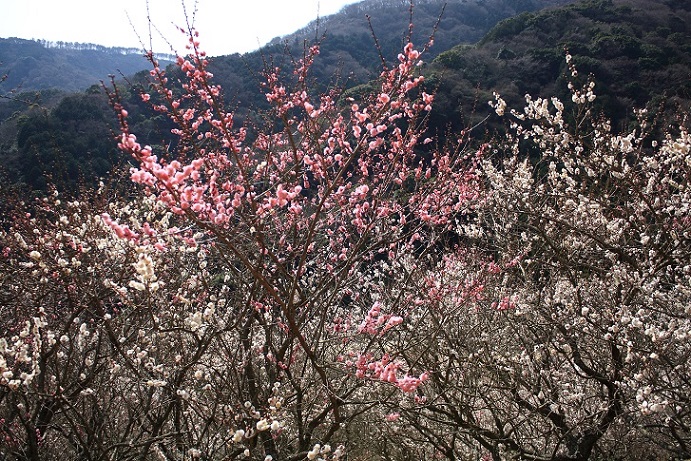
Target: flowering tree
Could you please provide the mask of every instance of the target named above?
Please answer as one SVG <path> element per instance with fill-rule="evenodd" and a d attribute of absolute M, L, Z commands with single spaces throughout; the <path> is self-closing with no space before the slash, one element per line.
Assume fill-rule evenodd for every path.
<path fill-rule="evenodd" d="M 215 270 L 230 272 L 247 311 L 237 320 L 247 331 L 243 348 L 247 365 L 238 384 L 254 409 L 265 408 L 278 382 L 282 400 L 291 402 L 283 417 L 264 417 L 256 424 L 273 421 L 296 441 L 289 452 L 304 454 L 318 441 L 327 443 L 359 409 L 358 379 L 383 382 L 413 393 L 424 378 L 423 370 L 407 367 L 396 358 L 397 352 L 385 338 L 402 324 L 421 297 L 408 282 L 424 266 L 416 259 L 429 252 L 454 225 L 454 219 L 477 194 L 474 182 L 461 166 L 462 156 L 454 150 L 429 153 L 424 159 L 416 150 L 422 141 L 425 119 L 434 97 L 416 89 L 423 78 L 415 74 L 420 54 L 408 43 L 395 68 L 383 71 L 379 91 L 361 101 L 338 101 L 335 92 L 313 99 L 308 89 L 308 70 L 319 49 L 312 46 L 294 66 L 295 88 L 290 90 L 282 84 L 278 69 L 266 70 L 266 99 L 272 106 L 267 126 L 251 131 L 246 127 L 234 128 L 232 113 L 225 112 L 220 89 L 211 83 L 206 60 L 193 37 L 190 59 L 179 58 L 178 64 L 188 79 L 182 85 L 187 94 L 178 99 L 167 86 L 168 76 L 154 64 L 153 75 L 158 110 L 169 115 L 178 126 L 175 132 L 180 138 L 178 151 L 158 157 L 129 133 L 125 110 L 120 111 L 123 135 L 120 147 L 140 162 L 131 175 L 173 213 L 185 219 L 216 256 Z M 265 437 L 265 454 L 277 455 L 274 438 Z"/>
<path fill-rule="evenodd" d="M 193 35 L 188 58 L 177 58 L 183 78 L 177 90 L 152 55 L 151 92 L 141 96 L 174 123 L 178 142 L 164 153 L 138 143 L 114 89 L 110 96 L 121 124 L 120 148 L 136 162 L 130 177 L 141 186 L 141 198 L 130 202 L 112 201 L 109 206 L 48 199 L 43 214 L 19 218 L 2 237 L 6 254 L 3 284 L 13 314 L 2 346 L 3 456 L 16 459 L 44 459 L 68 456 L 92 459 L 293 459 L 340 458 L 346 445 L 355 453 L 371 449 L 365 435 L 354 433 L 352 425 L 381 414 L 380 402 L 418 394 L 428 375 L 420 364 L 403 360 L 401 352 L 428 297 L 410 282 L 428 270 L 469 203 L 477 198 L 477 185 L 461 149 L 438 149 L 423 135 L 433 96 L 420 90 L 420 53 L 408 43 L 393 68 L 383 70 L 376 93 L 357 101 L 340 98 L 337 92 L 314 97 L 308 87 L 308 72 L 319 47 L 308 47 L 292 73 L 293 88 L 285 87 L 279 69 L 267 69 L 265 91 L 272 108 L 259 123 L 237 127 L 207 69 L 208 62 Z"/>
<path fill-rule="evenodd" d="M 512 134 L 491 144 L 494 154 L 482 160 L 477 172 L 487 185 L 474 219 L 464 223 L 464 233 L 478 251 L 492 259 L 482 267 L 444 263 L 437 271 L 449 274 L 430 285 L 440 292 L 438 313 L 423 334 L 436 346 L 421 362 L 434 371 L 427 386 L 428 404 L 403 411 L 404 424 L 409 424 L 450 458 L 484 454 L 493 459 L 573 460 L 689 457 L 689 420 L 689 301 L 691 246 L 689 227 L 689 136 L 686 130 L 653 142 L 643 122 L 638 130 L 614 135 L 607 121 L 590 114 L 590 104 L 596 97 L 590 80 L 581 88 L 570 83 L 574 113 L 572 122 L 567 124 L 564 105 L 556 99 L 533 99 L 527 95 L 525 111 L 509 111 L 499 95 L 492 104 L 498 115 L 511 117 Z M 480 283 L 484 290 L 470 302 L 459 294 Z"/>
<path fill-rule="evenodd" d="M 5 459 L 117 458 L 128 459 L 159 449 L 154 442 L 172 440 L 180 450 L 190 438 L 181 424 L 182 387 L 198 379 L 197 361 L 211 339 L 176 319 L 188 317 L 184 296 L 204 303 L 215 292 L 202 288 L 210 282 L 205 272 L 198 269 L 204 255 L 189 252 L 171 236 L 163 237 L 155 243 L 167 243 L 167 252 L 158 252 L 151 241 L 142 240 L 136 244 L 118 237 L 106 220 L 93 211 L 103 207 L 85 200 L 62 203 L 58 198 L 50 197 L 31 207 L 32 212 L 14 217 L 7 233 L 3 233 L 2 297 L 6 336 L 0 341 L 2 376 L 1 451 Z M 156 213 L 155 204 L 146 201 L 135 208 L 113 201 L 106 209 L 135 228 L 145 219 L 153 225 L 168 224 L 169 217 Z M 180 272 L 189 271 L 189 277 L 180 277 Z"/>

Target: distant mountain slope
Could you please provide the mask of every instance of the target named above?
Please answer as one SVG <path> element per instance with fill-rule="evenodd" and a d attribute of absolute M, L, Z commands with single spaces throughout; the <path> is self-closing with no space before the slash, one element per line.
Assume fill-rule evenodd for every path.
<path fill-rule="evenodd" d="M 13 38 L 0 38 L 0 76 L 7 76 L 0 89 L 0 94 L 5 94 L 10 91 L 27 92 L 52 88 L 67 91 L 81 91 L 102 80 L 106 80 L 110 74 L 119 75 L 130 75 L 147 67 L 147 62 L 136 50 L 120 48 L 110 48 L 88 44 L 53 44 L 49 46 L 43 42 Z"/>
<path fill-rule="evenodd" d="M 379 71 L 379 60 L 367 19 L 369 17 L 384 56 L 390 59 L 395 58 L 403 45 L 409 28 L 410 16 L 410 0 L 366 0 L 347 6 L 339 13 L 315 22 L 280 41 L 291 43 L 295 46 L 301 45 L 302 40 L 317 37 L 322 33 L 326 36 L 324 47 L 327 52 L 337 49 L 336 44 L 344 44 L 344 50 L 364 69 Z M 412 21 L 414 26 L 412 40 L 418 46 L 424 45 L 430 35 L 435 31 L 435 43 L 429 54 L 433 56 L 461 43 L 475 43 L 500 21 L 523 12 L 533 11 L 569 3 L 574 0 L 418 0 L 414 2 Z M 438 29 L 433 30 L 438 21 Z"/>
<path fill-rule="evenodd" d="M 288 36 L 275 39 L 261 50 L 241 56 L 237 54 L 213 58 L 212 69 L 217 80 L 232 98 L 236 98 L 243 105 L 261 102 L 261 97 L 257 95 L 257 84 L 256 73 L 263 68 L 264 59 L 270 59 L 277 65 L 287 64 L 286 49 L 296 56 L 301 56 L 305 41 L 311 42 L 322 37 L 321 52 L 312 69 L 314 79 L 326 85 L 334 80 L 334 76 L 340 76 L 339 83 L 351 85 L 364 82 L 376 77 L 381 70 L 381 61 L 366 16 L 370 19 L 383 55 L 387 60 L 394 60 L 402 48 L 409 28 L 409 0 L 366 0 L 346 7 L 336 14 L 323 18 Z M 500 20 L 525 12 L 570 3 L 574 0 L 417 0 L 413 9 L 414 32 L 412 39 L 417 46 L 423 46 L 432 32 L 438 19 L 443 12 L 428 59 L 460 43 L 475 43 Z"/>
<path fill-rule="evenodd" d="M 456 123 L 464 118 L 469 124 L 468 115 L 474 109 L 476 118 L 482 118 L 488 110 L 484 101 L 492 98 L 492 91 L 499 91 L 513 108 L 523 108 L 525 94 L 548 96 L 556 94 L 566 101 L 570 99 L 564 77 L 567 73 L 564 57 L 566 48 L 571 54 L 583 80 L 591 73 L 596 82 L 597 105 L 607 116 L 622 124 L 631 118 L 633 109 L 647 106 L 656 111 L 663 102 L 674 112 L 676 105 L 688 107 L 691 97 L 691 2 L 674 0 L 585 0 L 561 8 L 522 14 L 499 23 L 475 46 L 460 45 L 439 55 L 427 72 L 438 76 L 432 82 L 438 86 L 437 113 L 444 118 L 439 124 Z"/>
<path fill-rule="evenodd" d="M 652 101 L 652 109 L 662 104 L 688 106 L 691 98 L 691 4 L 674 0 L 584 0 L 572 3 L 566 0 L 450 0 L 438 30 L 433 51 L 421 71 L 426 75 L 427 91 L 437 92 L 429 126 L 440 132 L 470 126 L 492 112 L 487 105 L 494 91 L 500 92 L 513 108 L 522 108 L 524 95 L 559 95 L 565 102 L 571 100 L 566 89 L 564 50 L 568 48 L 584 79 L 592 72 L 597 83 L 598 110 L 615 119 L 615 129 L 630 121 L 633 109 Z M 326 35 L 314 68 L 315 85 L 324 88 L 333 84 L 333 73 L 341 71 L 340 85 L 366 84 L 382 68 L 363 14 L 368 10 L 384 55 L 394 60 L 407 30 L 408 12 L 405 0 L 367 0 L 310 26 L 254 53 L 213 58 L 211 68 L 217 82 L 223 86 L 228 104 L 237 111 L 238 122 L 267 101 L 259 85 L 258 73 L 265 63 L 291 68 L 286 50 L 296 58 L 302 57 L 303 41 L 325 29 Z M 95 87 L 89 91 L 55 102 L 53 95 L 42 92 L 41 107 L 51 98 L 52 111 L 35 110 L 22 113 L 20 104 L 0 101 L 0 167 L 4 167 L 12 178 L 40 189 L 45 172 L 63 176 L 68 183 L 79 171 L 86 180 L 105 173 L 118 157 L 109 133 L 115 120 Z M 134 88 L 121 88 L 132 130 L 144 144 L 168 145 L 171 126 L 161 114 L 150 112 L 138 94 L 147 87 L 148 72 L 140 72 L 129 79 Z M 423 44 L 441 10 L 441 0 L 418 1 L 414 11 L 415 43 Z M 531 10 L 497 23 L 500 16 L 516 9 L 551 6 L 540 11 Z M 481 130 L 493 131 L 491 121 L 480 126 Z M 458 40 L 461 29 L 469 33 L 467 40 Z M 480 41 L 481 30 L 488 31 Z M 173 79 L 177 73 L 170 71 L 168 75 Z M 446 47 L 450 41 L 458 46 Z"/>
<path fill-rule="evenodd" d="M 257 88 L 254 73 L 262 68 L 262 56 L 270 55 L 280 60 L 287 45 L 295 53 L 299 53 L 304 41 L 323 35 L 322 55 L 315 65 L 314 74 L 318 80 L 325 81 L 337 74 L 358 83 L 371 78 L 380 70 L 380 60 L 365 16 L 369 15 L 383 53 L 389 59 L 394 58 L 400 49 L 408 29 L 409 15 L 409 0 L 365 0 L 344 8 L 341 12 L 314 22 L 308 26 L 284 38 L 278 38 L 263 49 L 241 56 L 237 54 L 214 58 L 214 68 L 218 81 L 236 96 Z M 10 91 L 25 92 L 54 88 L 69 92 L 81 91 L 113 74 L 130 75 L 148 67 L 146 62 L 136 50 L 81 44 L 62 43 L 46 46 L 46 42 L 3 37 L 0 41 L 0 76 L 7 76 L 0 88 L 0 95 Z M 572 0 L 417 0 L 414 9 L 414 43 L 423 44 L 432 32 L 445 4 L 445 10 L 435 37 L 435 44 L 430 53 L 431 57 L 459 43 L 474 43 L 499 21 L 523 12 L 568 3 Z"/>

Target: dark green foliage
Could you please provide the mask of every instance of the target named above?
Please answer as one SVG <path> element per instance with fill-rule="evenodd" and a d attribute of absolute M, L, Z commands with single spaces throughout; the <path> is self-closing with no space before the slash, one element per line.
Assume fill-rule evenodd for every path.
<path fill-rule="evenodd" d="M 16 149 L 14 155 L 10 155 L 6 167 L 15 175 L 15 180 L 36 189 L 44 189 L 47 179 L 71 189 L 83 182 L 93 184 L 94 180 L 107 174 L 117 156 L 112 131 L 114 124 L 108 117 L 109 109 L 104 97 L 99 94 L 75 94 L 65 98 L 51 111 L 38 109 L 21 116 L 17 121 Z"/>
<path fill-rule="evenodd" d="M 62 189 L 73 190 L 82 185 L 92 186 L 101 178 L 107 176 L 114 166 L 128 160 L 122 158 L 117 148 L 117 141 L 114 136 L 116 120 L 101 85 L 93 85 L 82 93 L 66 94 L 56 90 L 46 90 L 39 92 L 28 92 L 0 98 L 0 170 L 17 183 L 36 190 L 43 190 L 50 182 L 59 185 Z M 120 83 L 121 96 L 130 113 L 130 124 L 146 144 L 167 146 L 171 138 L 169 120 L 160 114 L 152 112 L 150 106 L 142 102 L 140 94 L 148 89 L 148 72 L 144 71 L 129 78 L 127 84 Z"/>
<path fill-rule="evenodd" d="M 439 55 L 428 72 L 441 75 L 438 98 L 459 109 L 454 113 L 443 114 L 436 123 L 454 124 L 473 108 L 478 108 L 475 120 L 480 120 L 492 111 L 486 104 L 493 90 L 499 92 L 512 108 L 522 108 L 525 93 L 540 96 L 557 95 L 568 103 L 570 96 L 565 90 L 567 69 L 564 61 L 565 49 L 571 54 L 583 80 L 591 73 L 597 84 L 596 108 L 613 119 L 615 128 L 625 126 L 636 108 L 643 108 L 651 100 L 658 101 L 649 108 L 658 111 L 660 101 L 668 101 L 669 115 L 681 106 L 688 107 L 691 103 L 691 33 L 689 8 L 679 7 L 685 3 L 656 0 L 584 0 L 564 7 L 523 14 L 502 21 L 474 47 L 460 45 Z M 468 99 L 472 88 L 479 88 L 478 99 Z"/>
<path fill-rule="evenodd" d="M 527 23 L 531 19 L 531 15 L 527 13 L 524 13 L 517 16 L 506 19 L 498 23 L 484 38 L 481 42 L 487 42 L 495 40 L 500 40 L 517 34 L 527 27 Z"/>

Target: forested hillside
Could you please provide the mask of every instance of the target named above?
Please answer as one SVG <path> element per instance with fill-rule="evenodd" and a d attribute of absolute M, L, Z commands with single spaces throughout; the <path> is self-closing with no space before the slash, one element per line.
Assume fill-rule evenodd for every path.
<path fill-rule="evenodd" d="M 429 123 L 436 132 L 472 126 L 485 119 L 490 110 L 486 103 L 498 91 L 510 104 L 519 105 L 526 94 L 541 95 L 554 94 L 569 100 L 563 77 L 567 74 L 563 56 L 568 49 L 584 79 L 591 75 L 601 91 L 595 109 L 612 118 L 616 129 L 623 128 L 633 117 L 633 110 L 647 107 L 651 114 L 672 114 L 678 107 L 688 107 L 690 97 L 691 39 L 689 8 L 682 3 L 658 0 L 588 0 L 577 2 L 528 0 L 519 2 L 501 0 L 441 2 L 431 0 L 417 3 L 412 11 L 414 43 L 424 43 L 442 16 L 435 33 L 435 44 L 425 56 L 426 91 L 436 93 L 437 103 Z M 336 15 L 322 19 L 289 36 L 280 38 L 257 52 L 213 58 L 210 65 L 216 81 L 223 87 L 226 100 L 236 108 L 236 120 L 241 124 L 268 105 L 259 83 L 265 66 L 285 67 L 304 53 L 305 42 L 320 41 L 320 55 L 309 74 L 315 89 L 346 88 L 348 96 L 368 91 L 368 82 L 382 70 L 382 59 L 392 62 L 409 32 L 410 7 L 406 1 L 374 1 L 351 5 Z M 53 90 L 15 95 L 16 100 L 0 102 L 0 144 L 8 176 L 35 189 L 46 184 L 45 173 L 50 172 L 53 181 L 71 182 L 105 175 L 116 158 L 114 145 L 107 135 L 113 128 L 107 106 L 98 85 L 88 91 L 72 95 L 63 101 Z M 137 102 L 137 94 L 147 86 L 147 72 L 131 76 L 121 87 L 134 108 L 131 122 L 149 144 L 166 145 L 171 141 L 167 122 Z M 491 133 L 497 128 L 491 120 L 477 128 Z M 46 73 L 61 75 L 46 60 Z M 33 41 L 23 44 L 53 52 Z M 552 8 L 536 12 L 532 10 L 548 6 Z M 7 89 L 11 81 L 1 84 Z"/>
<path fill-rule="evenodd" d="M 486 107 L 473 104 L 476 98 L 483 101 L 492 99 L 492 91 L 498 91 L 511 104 L 520 106 L 526 94 L 546 96 L 554 93 L 568 100 L 568 90 L 564 83 L 568 72 L 563 58 L 567 50 L 572 54 L 583 79 L 591 75 L 600 91 L 596 108 L 615 120 L 615 127 L 620 128 L 631 118 L 634 109 L 648 108 L 655 113 L 669 109 L 671 114 L 680 107 L 688 108 L 691 99 L 691 7 L 687 2 L 659 0 L 585 0 L 557 9 L 534 13 L 525 13 L 501 22 L 474 46 L 460 45 L 440 54 L 426 73 L 438 76 L 433 81 L 439 85 L 438 96 L 440 125 L 471 123 L 469 118 L 473 113 L 475 121 L 486 116 Z"/>
<path fill-rule="evenodd" d="M 15 101 L 0 101 L 0 154 L 9 177 L 32 188 L 44 188 L 49 173 L 52 181 L 64 184 L 91 180 L 106 173 L 116 158 L 114 144 L 106 135 L 113 127 L 105 99 L 99 101 L 99 85 L 60 101 L 50 92 L 20 92 L 51 83 L 63 89 L 74 89 L 84 81 L 94 84 L 119 69 L 127 75 L 134 59 L 140 69 L 146 65 L 144 58 L 121 54 L 121 50 L 84 50 L 65 44 L 60 48 L 46 48 L 37 42 L 10 40 L 6 42 L 7 62 L 13 66 L 1 88 L 8 92 L 12 88 Z M 285 67 L 304 54 L 305 44 L 320 41 L 321 51 L 310 75 L 316 90 L 340 87 L 351 88 L 375 78 L 383 68 L 380 54 L 390 61 L 395 61 L 409 31 L 410 2 L 369 0 L 348 7 L 339 13 L 315 22 L 306 28 L 252 53 L 212 58 L 211 64 L 214 80 L 223 87 L 226 100 L 236 107 L 238 122 L 242 123 L 252 113 L 267 107 L 259 82 L 266 65 Z M 515 0 L 451 1 L 429 0 L 416 3 L 413 12 L 413 41 L 423 44 L 434 31 L 435 43 L 426 60 L 458 43 L 470 44 L 476 42 L 498 21 L 522 12 L 567 3 L 571 0 Z M 147 86 L 147 72 L 129 76 L 127 84 L 122 83 L 123 97 L 128 98 L 133 112 L 132 124 L 149 144 L 165 145 L 171 142 L 168 123 L 137 101 L 139 92 Z M 89 65 L 88 53 L 115 58 L 107 63 L 114 70 L 80 80 L 80 69 L 103 64 L 99 59 Z M 24 61 L 35 62 L 36 69 L 30 72 Z M 370 16 L 372 27 L 371 31 L 366 16 Z M 372 30 L 380 47 L 375 46 Z M 441 17 L 436 33 L 435 25 Z"/>
<path fill-rule="evenodd" d="M 285 37 L 276 38 L 273 42 L 257 52 L 243 56 L 235 55 L 213 58 L 212 69 L 218 82 L 225 87 L 229 97 L 236 98 L 241 105 L 246 106 L 262 103 L 261 95 L 257 90 L 257 73 L 263 70 L 264 63 L 263 56 L 279 67 L 290 63 L 286 52 L 296 58 L 304 53 L 304 45 L 318 40 L 321 44 L 320 55 L 312 70 L 312 77 L 323 88 L 338 86 L 350 87 L 376 78 L 382 70 L 382 58 L 392 63 L 407 39 L 411 17 L 410 2 L 402 0 L 368 0 L 345 7 L 340 13 L 313 22 L 305 28 Z M 430 60 L 440 53 L 458 44 L 473 44 L 482 38 L 498 21 L 525 12 L 567 4 L 574 0 L 486 0 L 480 1 L 458 0 L 449 1 L 435 0 L 416 1 L 412 13 L 413 28 L 411 39 L 414 43 L 425 43 L 434 32 L 435 40 L 425 59 Z"/>
<path fill-rule="evenodd" d="M 28 92 L 50 89 L 57 89 L 69 92 L 82 91 L 111 75 L 130 75 L 147 67 L 141 50 L 99 46 L 92 44 L 53 42 L 12 38 L 0 38 L 0 75 L 5 77 L 0 89 L 0 94 Z"/>

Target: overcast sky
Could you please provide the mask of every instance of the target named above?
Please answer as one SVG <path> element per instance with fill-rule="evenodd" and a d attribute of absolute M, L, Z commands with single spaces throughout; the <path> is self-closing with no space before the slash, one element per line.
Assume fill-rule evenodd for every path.
<path fill-rule="evenodd" d="M 147 20 L 147 0 L 114 0 L 104 1 L 82 0 L 0 0 L 0 38 L 14 37 L 55 41 L 93 43 L 107 46 L 140 47 L 138 33 L 149 49 L 149 28 Z M 345 5 L 358 2 L 355 0 L 196 0 L 197 9 L 195 24 L 200 33 L 201 46 L 211 55 L 223 55 L 237 52 L 242 53 L 253 50 L 274 38 L 294 32 L 319 16 L 325 16 L 336 12 Z M 153 24 L 160 32 L 153 31 L 155 52 L 170 52 L 170 47 L 160 38 L 161 34 L 179 51 L 184 53 L 185 40 L 174 26 L 185 26 L 185 17 L 182 0 L 148 0 L 150 16 Z M 195 0 L 183 0 L 190 18 L 195 9 Z"/>

